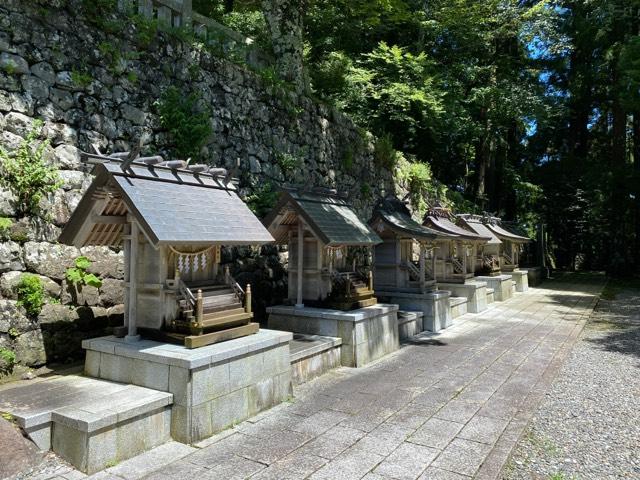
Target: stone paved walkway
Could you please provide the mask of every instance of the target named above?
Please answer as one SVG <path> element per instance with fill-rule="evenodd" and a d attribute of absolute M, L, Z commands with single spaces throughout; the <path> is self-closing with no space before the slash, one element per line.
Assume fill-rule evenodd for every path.
<path fill-rule="evenodd" d="M 181 458 L 161 467 L 145 455 L 122 463 L 94 477 L 105 479 L 133 479 L 146 475 L 146 479 L 278 479 L 430 479 L 497 478 L 511 451 L 575 341 L 596 302 L 604 282 L 604 277 L 572 276 L 553 282 L 548 282 L 480 314 L 468 314 L 455 320 L 454 326 L 437 335 L 425 335 L 390 356 L 362 369 L 339 369 L 296 390 L 296 398 L 197 445 L 198 449 L 183 453 Z"/>

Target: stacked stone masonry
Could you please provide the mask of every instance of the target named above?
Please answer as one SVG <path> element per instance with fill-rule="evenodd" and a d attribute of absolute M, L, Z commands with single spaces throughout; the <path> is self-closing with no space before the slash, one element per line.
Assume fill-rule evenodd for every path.
<path fill-rule="evenodd" d="M 394 187 L 391 173 L 374 167 L 372 137 L 334 109 L 284 88 L 271 85 L 250 69 L 161 33 L 142 48 L 134 23 L 125 17 L 116 20 L 123 29 L 116 34 L 105 33 L 88 14 L 81 0 L 58 0 L 50 2 L 3 1 L 0 7 L 0 146 L 6 150 L 16 149 L 38 118 L 44 122 L 43 135 L 49 143 L 44 152 L 47 162 L 57 167 L 63 185 L 42 204 L 45 219 L 18 216 L 15 199 L 8 190 L 0 190 L 0 216 L 10 218 L 14 224 L 0 246 L 0 347 L 14 350 L 21 364 L 32 366 L 79 357 L 81 340 L 109 332 L 109 327 L 122 322 L 122 262 L 120 253 L 103 248 L 86 248 L 81 252 L 93 261 L 92 270 L 104 279 L 100 290 L 86 287 L 79 293 L 65 285 L 64 272 L 81 253 L 75 248 L 54 243 L 92 178 L 80 162 L 80 150 L 91 151 L 94 144 L 104 152 L 125 151 L 140 137 L 152 149 L 169 157 L 170 138 L 161 126 L 155 103 L 167 87 L 175 86 L 186 95 L 197 91 L 203 104 L 211 111 L 211 135 L 202 150 L 202 159 L 211 165 L 232 168 L 239 158 L 242 194 L 253 194 L 266 184 L 305 183 L 335 187 L 351 193 L 350 200 L 364 219 L 369 216 L 374 198 Z M 275 303 L 286 294 L 286 281 L 282 264 L 287 255 L 272 246 L 257 252 L 247 249 L 230 249 L 223 253 L 223 262 L 233 263 L 236 279 L 242 284 L 252 282 L 258 318 L 269 300 Z M 40 275 L 50 300 L 38 318 L 28 318 L 17 304 L 13 288 L 23 271 Z M 299 163 L 293 168 L 281 160 L 285 157 Z M 122 52 L 115 59 L 108 51 Z"/>

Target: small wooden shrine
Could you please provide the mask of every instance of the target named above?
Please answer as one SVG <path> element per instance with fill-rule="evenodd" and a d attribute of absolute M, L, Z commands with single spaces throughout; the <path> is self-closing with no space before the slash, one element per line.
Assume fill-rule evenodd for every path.
<path fill-rule="evenodd" d="M 500 261 L 501 241 L 492 230 L 485 225 L 485 217 L 473 214 L 458 214 L 456 217 L 460 226 L 465 229 L 473 232 L 486 240 L 482 245 L 478 245 L 474 268 L 476 275 L 500 275 L 501 271 Z"/>
<path fill-rule="evenodd" d="M 435 289 L 437 280 L 441 280 L 438 274 L 436 250 L 439 243 L 451 242 L 458 237 L 454 234 L 443 233 L 421 225 L 412 218 L 409 210 L 404 202 L 393 196 L 389 196 L 379 201 L 376 206 L 369 224 L 384 241 L 375 247 L 374 255 L 374 285 L 377 290 L 389 292 L 397 291 L 410 292 L 427 292 Z"/>
<path fill-rule="evenodd" d="M 476 260 L 484 244 L 488 242 L 490 238 L 458 225 L 457 219 L 450 210 L 436 203 L 425 215 L 423 225 L 441 233 L 456 236 L 437 241 L 436 257 L 436 273 L 438 280 L 444 283 L 463 283 L 474 276 L 476 271 Z"/>
<path fill-rule="evenodd" d="M 298 307 L 309 306 L 323 306 L 346 310 L 373 305 L 377 303 L 372 286 L 371 269 L 371 248 L 382 240 L 365 224 L 361 221 L 346 200 L 334 190 L 319 188 L 308 190 L 290 188 L 283 191 L 277 204 L 263 222 L 278 244 L 288 244 L 288 299 Z"/>
<path fill-rule="evenodd" d="M 138 332 L 148 338 L 184 344 L 189 349 L 258 332 L 259 325 L 252 322 L 251 293 L 249 284 L 244 291 L 221 265 L 221 248 L 240 245 L 258 245 L 274 241 L 270 234 L 237 195 L 236 187 L 224 169 L 211 169 L 204 165 L 189 165 L 182 160 L 164 161 L 161 156 L 140 157 L 134 152 L 107 156 L 96 154 L 83 154 L 83 160 L 93 165 L 94 180 L 77 207 L 60 237 L 60 242 L 80 247 L 95 245 L 123 248 L 125 268 L 125 325 L 128 335 L 124 338 L 130 342 L 139 339 Z"/>
<path fill-rule="evenodd" d="M 499 250 L 500 267 L 501 271 L 508 272 L 512 272 L 518 268 L 520 259 L 520 255 L 523 251 L 524 245 L 532 241 L 531 239 L 514 233 L 503 226 L 500 218 L 496 217 L 484 217 L 484 224 L 501 242 Z"/>

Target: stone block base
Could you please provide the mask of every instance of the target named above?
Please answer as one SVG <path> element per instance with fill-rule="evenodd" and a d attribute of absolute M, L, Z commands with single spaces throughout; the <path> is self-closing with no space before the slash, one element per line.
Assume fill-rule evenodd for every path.
<path fill-rule="evenodd" d="M 511 272 L 512 277 L 515 282 L 515 288 L 516 292 L 526 292 L 528 289 L 528 272 L 525 270 L 519 270 L 519 269 Z"/>
<path fill-rule="evenodd" d="M 300 385 L 322 375 L 335 368 L 341 367 L 341 339 L 336 337 L 325 337 L 310 335 L 295 334 L 293 340 L 290 344 L 291 354 L 291 365 L 292 381 L 293 385 Z"/>
<path fill-rule="evenodd" d="M 451 310 L 449 302 L 450 292 L 441 290 L 424 293 L 410 293 L 394 291 L 376 291 L 377 296 L 385 298 L 388 302 L 398 304 L 402 310 L 411 311 L 419 311 L 423 312 L 423 329 L 435 332 L 448 327 L 452 324 Z"/>
<path fill-rule="evenodd" d="M 289 342 L 293 336 L 289 333 L 262 329 L 253 335 L 195 349 L 145 340 L 133 343 L 126 343 L 121 339 L 110 337 L 87 340 L 82 345 L 87 351 L 85 369 L 87 374 L 100 378 L 144 386 L 173 393 L 174 399 L 171 420 L 171 437 L 183 443 L 195 443 L 246 419 L 287 399 L 291 392 L 291 375 L 289 355 Z"/>
<path fill-rule="evenodd" d="M 266 308 L 269 315 L 268 326 L 271 328 L 305 334 L 338 337 L 342 340 L 341 353 L 341 364 L 350 367 L 361 367 L 398 349 L 399 345 L 397 318 L 398 305 L 391 305 L 378 304 L 373 306 L 351 311 L 341 311 L 329 309 L 285 306 L 278 306 Z"/>
<path fill-rule="evenodd" d="M 451 315 L 452 319 L 458 318 L 458 317 L 467 313 L 467 301 L 466 297 L 450 297 L 450 303 Z"/>
<path fill-rule="evenodd" d="M 398 326 L 400 342 L 420 333 L 424 330 L 423 325 L 423 312 L 419 311 L 398 311 Z"/>
<path fill-rule="evenodd" d="M 438 285 L 440 289 L 451 292 L 452 296 L 467 298 L 467 311 L 471 313 L 478 313 L 487 309 L 487 286 L 486 282 L 473 281 L 469 281 L 463 284 L 447 283 L 439 283 Z"/>
<path fill-rule="evenodd" d="M 92 474 L 154 448 L 170 440 L 171 408 L 167 406 L 114 425 L 95 430 L 83 424 L 81 417 L 65 416 L 66 422 L 54 419 L 52 433 L 52 450 L 84 473 Z"/>
<path fill-rule="evenodd" d="M 526 269 L 528 276 L 528 284 L 531 286 L 536 286 L 540 284 L 547 276 L 547 269 L 542 267 L 529 267 Z"/>
<path fill-rule="evenodd" d="M 513 283 L 513 279 L 511 275 L 501 274 L 502 275 L 490 276 L 481 276 L 475 277 L 477 281 L 486 283 L 488 287 L 492 288 L 494 291 L 494 301 L 505 301 L 512 297 Z"/>
<path fill-rule="evenodd" d="M 486 296 L 487 300 L 487 304 L 491 304 L 495 302 L 494 293 L 494 289 L 490 288 L 487 288 L 487 294 Z"/>

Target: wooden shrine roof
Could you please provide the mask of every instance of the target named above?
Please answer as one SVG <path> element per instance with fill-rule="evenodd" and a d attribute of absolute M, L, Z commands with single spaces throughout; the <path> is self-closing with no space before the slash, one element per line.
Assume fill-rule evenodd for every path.
<path fill-rule="evenodd" d="M 221 177 L 206 173 L 192 171 L 182 168 L 171 168 L 134 162 L 123 170 L 121 159 L 109 158 L 103 162 L 96 163 L 93 171 L 95 179 L 83 197 L 60 237 L 61 242 L 78 246 L 93 245 L 105 245 L 116 246 L 120 244 L 127 213 L 136 219 L 147 238 L 156 247 L 163 244 L 176 245 L 241 245 L 262 244 L 272 242 L 273 238 L 237 194 L 232 182 L 225 183 Z"/>
<path fill-rule="evenodd" d="M 381 222 L 397 234 L 419 240 L 430 240 L 453 239 L 458 235 L 441 232 L 420 224 L 412 218 L 409 210 L 402 201 L 394 197 L 388 197 L 378 202 L 369 225 L 377 225 Z"/>
<path fill-rule="evenodd" d="M 290 189 L 282 192 L 278 203 L 264 220 L 265 224 L 278 243 L 286 243 L 288 239 L 288 232 L 293 225 L 297 225 L 298 217 L 302 218 L 317 238 L 321 240 L 325 245 L 334 246 L 359 246 L 373 245 L 383 242 L 376 233 L 357 216 L 353 209 L 345 199 L 329 193 L 303 192 Z"/>
<path fill-rule="evenodd" d="M 463 224 L 471 230 L 477 234 L 481 236 L 489 239 L 487 242 L 488 245 L 498 245 L 502 243 L 496 234 L 492 231 L 483 223 L 483 217 L 479 215 L 467 214 L 458 214 L 457 217 L 462 220 Z"/>
<path fill-rule="evenodd" d="M 464 228 L 455 223 L 455 216 L 452 215 L 449 209 L 437 206 L 437 207 L 430 209 L 425 216 L 423 224 L 429 227 L 442 232 L 458 236 L 464 240 L 468 240 L 486 242 L 490 240 L 490 236 L 483 236 L 470 229 Z"/>
<path fill-rule="evenodd" d="M 522 236 L 512 232 L 502 227 L 500 220 L 495 217 L 491 217 L 485 224 L 498 238 L 514 242 L 524 243 L 533 241 L 527 237 Z"/>

